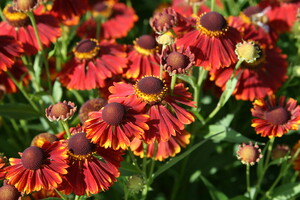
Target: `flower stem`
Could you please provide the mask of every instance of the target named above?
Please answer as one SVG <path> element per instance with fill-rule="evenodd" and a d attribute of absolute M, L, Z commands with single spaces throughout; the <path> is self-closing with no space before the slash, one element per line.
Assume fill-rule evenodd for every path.
<path fill-rule="evenodd" d="M 54 189 L 56 192 L 61 198 L 61 199 L 66 200 L 68 199 L 60 192 L 55 188 Z"/>
<path fill-rule="evenodd" d="M 76 195 L 74 200 L 79 200 L 80 196 Z"/>
<path fill-rule="evenodd" d="M 171 93 L 172 96 L 173 92 L 175 85 L 177 77 L 177 76 L 178 75 L 174 74 L 171 79 L 171 85 L 170 87 Z"/>
<path fill-rule="evenodd" d="M 255 189 L 255 192 L 253 198 L 254 200 L 256 199 L 259 192 L 260 192 L 260 188 L 262 183 L 262 181 L 267 170 L 269 166 L 269 162 L 271 154 L 271 153 L 275 139 L 275 137 L 274 137 L 270 139 L 267 149 L 267 156 L 264 164 L 263 167 L 262 173 L 258 179 Z"/>
<path fill-rule="evenodd" d="M 194 89 L 194 101 L 196 105 L 196 108 L 194 109 L 197 109 L 199 105 L 200 93 L 202 84 L 205 79 L 207 75 L 207 69 L 206 71 L 203 67 L 199 67 L 198 77 L 196 87 Z"/>
<path fill-rule="evenodd" d="M 285 176 L 287 171 L 291 166 L 294 162 L 295 160 L 298 156 L 300 152 L 300 148 L 298 148 L 296 152 L 293 155 L 291 159 L 290 159 L 288 164 L 284 165 L 282 165 L 282 167 L 278 176 L 275 181 L 274 181 L 272 185 L 266 193 L 265 193 L 267 197 L 271 194 L 276 186 L 279 182 L 283 176 Z"/>
<path fill-rule="evenodd" d="M 215 0 L 211 0 L 211 11 L 214 11 L 215 4 Z"/>
<path fill-rule="evenodd" d="M 39 48 L 39 52 L 44 62 L 45 67 L 46 71 L 48 85 L 50 92 L 50 94 L 52 94 L 52 87 L 50 74 L 48 61 L 47 60 L 49 59 L 47 59 L 43 50 L 43 46 L 39 35 L 37 27 L 36 22 L 34 15 L 32 11 L 28 12 L 27 13 L 28 17 L 29 16 L 32 26 L 34 30 L 37 41 Z M 55 103 L 53 98 L 52 95 L 50 95 L 50 99 L 52 100 L 52 103 Z"/>
<path fill-rule="evenodd" d="M 251 199 L 250 186 L 250 166 L 248 163 L 246 166 L 246 178 L 247 192 L 249 196 L 250 200 Z"/>
<path fill-rule="evenodd" d="M 35 18 L 33 12 L 29 11 L 31 12 L 27 12 L 28 17 L 29 16 L 32 26 L 34 30 L 37 41 L 40 51 L 43 51 L 43 48 L 40 37 L 39 36 L 38 30 L 36 24 Z"/>
<path fill-rule="evenodd" d="M 131 150 L 130 148 L 128 152 L 129 152 L 129 155 L 133 163 L 133 164 L 139 172 L 142 172 L 141 168 L 139 167 L 138 163 Z"/>
<path fill-rule="evenodd" d="M 67 121 L 60 121 L 65 130 L 67 134 L 67 137 L 70 138 L 71 136 L 71 135 L 68 123 Z"/>

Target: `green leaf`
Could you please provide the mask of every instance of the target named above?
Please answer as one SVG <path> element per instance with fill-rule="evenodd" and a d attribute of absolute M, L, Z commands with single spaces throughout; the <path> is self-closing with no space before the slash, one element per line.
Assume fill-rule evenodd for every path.
<path fill-rule="evenodd" d="M 200 178 L 208 189 L 211 196 L 213 200 L 228 200 L 228 197 L 223 193 L 215 188 L 213 184 L 211 184 L 200 172 L 199 178 L 200 176 Z"/>
<path fill-rule="evenodd" d="M 137 174 L 141 174 L 140 173 L 134 165 L 130 163 L 123 161 L 121 164 L 120 170 L 121 174 L 121 176 L 129 176 Z"/>
<path fill-rule="evenodd" d="M 227 141 L 237 143 L 245 143 L 251 141 L 250 139 L 246 137 L 234 130 L 228 127 L 221 125 L 211 125 L 207 128 L 209 129 L 209 133 L 204 137 L 206 138 L 210 137 L 213 135 L 217 133 L 221 133 L 214 137 L 213 138 L 212 140 L 217 143 L 221 141 Z"/>
<path fill-rule="evenodd" d="M 224 92 L 222 94 L 220 98 L 219 103 L 221 106 L 221 107 L 225 105 L 228 100 L 231 96 L 236 86 L 238 80 L 240 76 L 242 71 L 236 76 L 235 76 L 227 81 L 226 84 L 226 88 Z"/>
<path fill-rule="evenodd" d="M 221 133 L 215 133 L 215 134 L 208 137 L 202 141 L 201 141 L 194 145 L 190 148 L 180 155 L 179 155 L 174 158 L 172 158 L 159 168 L 153 175 L 153 179 L 154 179 L 167 170 L 186 157 L 202 145 L 209 140 L 214 137 L 215 137 Z"/>
<path fill-rule="evenodd" d="M 232 200 L 251 200 L 249 198 L 241 195 L 237 196 L 233 198 L 229 199 Z"/>
<path fill-rule="evenodd" d="M 61 198 L 55 197 L 50 197 L 42 199 L 43 200 L 61 200 Z"/>
<path fill-rule="evenodd" d="M 271 199 L 274 200 L 285 200 L 290 199 L 299 195 L 300 193 L 300 182 L 296 183 L 288 183 L 280 186 L 275 189 L 273 195 L 271 195 Z"/>
<path fill-rule="evenodd" d="M 39 113 L 36 112 L 30 105 L 18 103 L 13 103 L 11 104 L 6 104 L 0 105 L 0 116 L 2 116 L 15 119 L 29 119 L 36 118 L 40 117 Z"/>
<path fill-rule="evenodd" d="M 188 83 L 194 88 L 196 87 L 195 82 L 195 77 L 191 76 L 184 75 L 178 74 L 177 77 L 178 78 Z"/>
<path fill-rule="evenodd" d="M 53 92 L 52 96 L 53 96 L 55 102 L 59 102 L 61 100 L 63 93 L 62 87 L 60 82 L 57 80 L 56 80 L 53 87 Z"/>

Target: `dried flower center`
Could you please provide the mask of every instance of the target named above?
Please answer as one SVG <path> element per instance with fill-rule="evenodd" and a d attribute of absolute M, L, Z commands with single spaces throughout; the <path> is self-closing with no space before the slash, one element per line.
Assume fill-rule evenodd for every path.
<path fill-rule="evenodd" d="M 269 111 L 265 114 L 265 119 L 273 124 L 278 125 L 284 124 L 290 119 L 291 115 L 286 108 L 281 107 L 277 107 Z"/>
<path fill-rule="evenodd" d="M 95 148 L 95 144 L 91 143 L 91 140 L 90 140 L 86 138 L 86 134 L 85 132 L 81 132 L 74 135 L 69 139 L 68 143 L 68 147 L 69 151 L 73 157 L 78 158 L 83 158 L 80 156 L 88 156 L 92 154 Z"/>
<path fill-rule="evenodd" d="M 156 23 L 157 26 L 162 27 L 171 22 L 171 20 L 174 20 L 174 17 L 173 16 L 166 13 L 162 13 L 162 14 L 158 19 Z"/>
<path fill-rule="evenodd" d="M 167 61 L 167 65 L 171 66 L 174 69 L 185 68 L 189 65 L 190 61 L 189 63 L 189 58 L 186 56 L 178 52 L 173 52 L 169 54 L 166 61 Z"/>
<path fill-rule="evenodd" d="M 69 112 L 70 111 L 70 107 L 66 104 L 60 102 L 54 105 L 53 106 L 51 110 L 51 115 L 58 118 L 58 117 L 62 116 L 66 116 Z"/>
<path fill-rule="evenodd" d="M 261 64 L 266 62 L 266 56 L 265 49 L 261 46 L 256 43 L 255 42 L 255 47 L 258 53 L 258 57 L 252 62 L 243 62 L 243 64 L 242 64 L 244 68 L 255 69 L 255 68 L 259 68 L 261 65 Z"/>
<path fill-rule="evenodd" d="M 160 79 L 156 77 L 151 76 L 148 76 L 144 77 L 135 84 L 135 87 L 134 85 L 136 95 L 141 98 L 148 103 L 155 103 L 160 101 L 164 99 L 165 96 L 168 89 L 166 86 L 166 84 Z"/>
<path fill-rule="evenodd" d="M 33 138 L 33 139 L 31 143 L 31 146 L 36 146 L 41 148 L 46 142 L 49 143 L 53 143 L 54 141 L 58 141 L 58 139 L 54 134 L 46 133 L 42 133 L 37 135 Z"/>
<path fill-rule="evenodd" d="M 79 111 L 80 122 L 81 121 L 83 124 L 88 118 L 88 116 L 89 112 L 94 111 L 98 111 L 104 106 L 107 104 L 107 100 L 100 98 L 96 98 L 98 99 L 93 99 L 89 100 L 82 105 Z"/>
<path fill-rule="evenodd" d="M 143 55 L 147 56 L 155 53 L 156 51 L 156 42 L 154 37 L 150 35 L 144 35 L 140 37 L 135 41 L 134 42 L 134 47 L 136 51 Z"/>
<path fill-rule="evenodd" d="M 102 112 L 102 119 L 108 124 L 113 125 L 117 125 L 121 123 L 124 117 L 126 112 L 124 107 L 122 104 L 114 102 L 107 104 L 104 108 Z"/>
<path fill-rule="evenodd" d="M 85 39 L 81 41 L 80 41 L 73 50 L 74 53 L 76 58 L 80 60 L 89 60 L 95 58 L 98 53 L 100 49 L 98 41 L 95 39 Z"/>
<path fill-rule="evenodd" d="M 12 6 L 10 5 L 8 5 L 4 8 L 3 13 L 3 14 L 6 20 L 11 26 L 18 27 L 22 27 L 26 26 L 30 24 L 30 20 L 27 14 L 14 10 Z"/>
<path fill-rule="evenodd" d="M 41 148 L 34 146 L 30 146 L 32 147 L 29 147 L 23 152 L 21 160 L 24 167 L 31 170 L 35 170 L 40 168 L 44 162 L 45 158 L 45 154 L 43 150 Z"/>
<path fill-rule="evenodd" d="M 33 10 L 38 4 L 38 0 L 14 0 L 14 6 L 16 10 L 26 12 Z"/>
<path fill-rule="evenodd" d="M 18 200 L 21 194 L 14 186 L 10 185 L 5 185 L 1 187 L 0 188 L 1 199 L 3 200 Z"/>
<path fill-rule="evenodd" d="M 243 160 L 242 161 L 247 164 L 255 163 L 260 156 L 260 151 L 259 153 L 258 149 L 251 145 L 246 145 L 242 147 L 241 148 L 239 153 L 239 157 Z"/>
<path fill-rule="evenodd" d="M 224 35 L 225 33 L 228 29 L 227 23 L 224 17 L 220 14 L 216 12 L 209 12 L 201 15 L 197 21 L 197 26 L 198 30 L 201 30 L 203 34 L 207 35 L 211 37 L 217 37 L 221 35 Z"/>

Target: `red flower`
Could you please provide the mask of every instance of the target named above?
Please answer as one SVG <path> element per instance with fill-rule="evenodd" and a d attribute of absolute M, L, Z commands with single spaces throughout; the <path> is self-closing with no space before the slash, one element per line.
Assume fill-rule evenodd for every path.
<path fill-rule="evenodd" d="M 152 158 L 154 153 L 155 145 L 157 145 L 157 148 L 155 158 L 157 160 L 162 161 L 170 157 L 173 157 L 181 151 L 181 147 L 185 148 L 188 143 L 189 145 L 191 134 L 184 130 L 183 129 L 180 133 L 176 133 L 176 136 L 171 136 L 169 140 L 165 142 L 161 141 L 157 144 L 154 142 L 147 144 L 147 151 L 146 156 L 150 158 Z M 142 158 L 145 156 L 144 153 L 143 141 L 137 138 L 135 138 L 132 142 L 130 146 L 130 150 L 132 150 L 134 154 L 141 157 Z"/>
<path fill-rule="evenodd" d="M 150 129 L 146 123 L 150 116 L 141 113 L 145 110 L 142 104 L 135 104 L 133 97 L 129 97 L 121 103 L 113 102 L 113 99 L 99 111 L 91 112 L 89 115 L 89 119 L 84 124 L 88 139 L 102 147 L 107 148 L 112 148 L 116 150 L 121 149 L 127 149 L 134 137 L 142 138 L 144 134 L 145 130 Z"/>
<path fill-rule="evenodd" d="M 227 25 L 225 18 L 220 14 L 216 12 L 209 12 L 201 15 L 197 20 L 197 24 L 195 29 L 187 33 L 181 38 L 176 42 L 177 46 L 184 46 L 184 48 L 190 47 L 193 54 L 195 54 L 195 66 L 202 66 L 206 69 L 218 69 L 222 67 L 227 67 L 236 62 L 237 58 L 234 52 L 235 46 L 241 39 L 240 33 L 235 29 Z"/>
<path fill-rule="evenodd" d="M 100 29 L 100 38 L 96 39 L 113 39 L 125 37 L 128 33 L 133 27 L 138 18 L 133 9 L 128 7 L 122 3 L 115 3 L 111 4 L 105 1 L 99 1 L 91 7 L 94 9 L 92 10 L 94 17 L 99 17 L 106 18 L 105 22 L 102 23 Z M 92 18 L 82 24 L 79 28 L 77 34 L 82 38 L 96 38 L 96 22 L 94 18 Z"/>
<path fill-rule="evenodd" d="M 6 172 L 5 172 L 4 168 L 7 164 L 7 157 L 5 156 L 1 153 L 0 154 L 0 180 L 3 180 L 5 177 Z"/>
<path fill-rule="evenodd" d="M 11 67 L 14 63 L 15 62 L 14 58 L 16 57 L 20 57 L 21 53 L 23 53 L 23 49 L 20 42 L 17 41 L 12 37 L 5 35 L 1 35 L 3 36 L 0 36 L 0 73 L 1 75 L 2 71 L 7 71 L 7 69 Z"/>
<path fill-rule="evenodd" d="M 24 86 L 28 84 L 30 79 L 27 68 L 26 68 L 20 60 L 17 60 L 12 66 L 12 68 L 8 70 L 17 81 L 22 81 L 22 82 Z M 13 93 L 17 92 L 17 88 L 13 81 L 11 79 L 7 74 L 8 73 L 0 73 L 0 85 L 3 85 L 6 93 Z"/>
<path fill-rule="evenodd" d="M 249 39 L 250 38 L 255 41 L 262 43 L 266 43 L 274 45 L 276 43 L 278 36 L 270 26 L 270 21 L 269 21 L 267 16 L 266 15 L 267 9 L 264 10 L 264 9 L 258 6 L 250 6 L 242 11 L 238 17 L 230 16 L 228 19 L 229 26 L 231 26 L 235 28 L 241 32 L 243 36 L 244 39 Z"/>
<path fill-rule="evenodd" d="M 73 50 L 75 56 L 68 62 L 66 64 L 60 74 L 60 80 L 64 86 L 65 86 L 69 89 L 84 90 L 88 90 L 93 89 L 99 87 L 105 87 L 105 79 L 112 77 L 114 75 L 121 74 L 123 73 L 123 69 L 127 67 L 127 62 L 125 48 L 124 46 L 112 43 L 113 42 L 104 41 L 99 44 L 96 39 L 86 39 L 79 42 Z"/>
<path fill-rule="evenodd" d="M 39 49 L 38 43 L 35 34 L 34 30 L 30 22 L 30 20 L 27 14 L 13 10 L 13 8 L 11 5 L 7 5 L 3 10 L 3 14 L 6 20 L 0 23 L 1 35 L 9 35 L 13 37 L 18 41 L 22 43 L 26 54 L 31 55 L 36 53 Z M 61 32 L 59 22 L 53 15 L 45 13 L 46 14 L 34 14 L 37 25 L 38 32 L 41 40 L 42 44 L 46 46 L 49 46 L 51 42 L 55 42 L 58 37 L 60 36 Z"/>
<path fill-rule="evenodd" d="M 66 20 L 74 18 L 75 16 L 79 16 L 83 14 L 87 11 L 88 7 L 88 1 L 86 0 L 55 0 L 53 3 L 52 10 L 51 10 L 54 14 L 54 15 L 63 20 Z"/>
<path fill-rule="evenodd" d="M 261 134 L 262 138 L 268 136 L 269 138 L 276 137 L 280 137 L 285 134 L 290 130 L 297 130 L 300 123 L 300 106 L 297 105 L 297 101 L 291 98 L 290 97 L 286 103 L 286 97 L 282 96 L 279 99 L 278 103 L 276 103 L 275 96 L 269 96 L 268 100 L 259 99 L 254 101 L 253 106 L 254 106 L 251 110 L 252 116 L 256 118 L 252 120 L 252 127 L 254 127 L 257 134 Z"/>
<path fill-rule="evenodd" d="M 66 141 L 66 145 L 68 149 L 68 153 L 70 158 L 69 162 L 70 166 L 66 175 L 63 183 L 59 189 L 64 191 L 67 195 L 73 192 L 76 195 L 82 195 L 87 194 L 88 196 L 91 194 L 96 194 L 101 191 L 108 190 L 109 188 L 120 174 L 118 168 L 120 167 L 120 163 L 123 159 L 122 157 L 123 153 L 120 151 L 114 151 L 116 150 L 102 148 L 90 142 L 90 140 L 86 138 L 86 132 L 79 132 L 74 134 L 70 139 Z"/>
<path fill-rule="evenodd" d="M 160 59 L 158 54 L 158 47 L 154 37 L 150 35 L 143 35 L 138 38 L 133 42 L 135 46 L 131 46 L 127 49 L 129 49 L 128 56 L 129 63 L 128 64 L 128 69 L 126 72 L 125 77 L 129 79 L 132 78 L 135 80 L 141 78 L 142 76 L 149 75 L 159 76 L 160 71 L 160 67 L 159 65 Z"/>
<path fill-rule="evenodd" d="M 260 2 L 259 6 L 266 8 L 271 7 L 267 12 L 266 14 L 268 18 L 270 27 L 274 30 L 275 30 L 277 34 L 281 34 L 282 33 L 291 31 L 297 16 L 297 11 L 300 7 L 300 2 L 298 1 L 287 1 L 271 0 L 273 1 L 267 0 Z"/>
<path fill-rule="evenodd" d="M 11 165 L 5 168 L 6 172 L 7 172 L 6 179 L 8 179 L 8 184 L 14 185 L 19 191 L 28 194 L 34 191 L 38 191 L 42 189 L 51 190 L 58 187 L 58 186 L 62 181 L 62 175 L 67 173 L 66 167 L 67 169 L 68 165 L 66 164 L 67 154 L 66 148 L 59 142 L 53 142 L 52 144 L 46 143 L 41 148 L 34 146 L 29 147 L 21 154 L 21 159 L 12 158 L 8 159 Z"/>
<path fill-rule="evenodd" d="M 137 105 L 140 104 L 148 109 L 146 113 L 150 116 L 148 124 L 150 129 L 146 131 L 142 138 L 147 143 L 151 143 L 155 138 L 158 142 L 163 141 L 165 142 L 169 140 L 171 136 L 175 136 L 177 132 L 181 132 L 184 128 L 184 124 L 189 124 L 193 122 L 194 118 L 192 114 L 177 104 L 182 104 L 193 107 L 195 103 L 191 101 L 192 96 L 187 90 L 182 83 L 176 85 L 172 95 L 169 94 L 167 85 L 161 79 L 151 76 L 146 76 L 140 80 L 134 85 L 123 83 L 115 83 L 114 86 L 110 87 L 110 92 L 113 94 L 108 97 L 115 102 L 121 102 L 130 97 Z"/>
<path fill-rule="evenodd" d="M 286 55 L 282 54 L 280 48 L 269 48 L 264 45 L 257 45 L 261 51 L 260 56 L 257 60 L 252 63 L 247 63 L 244 61 L 241 66 L 236 72 L 236 75 L 241 73 L 237 83 L 235 91 L 233 93 L 236 99 L 247 100 L 253 101 L 256 98 L 263 98 L 269 94 L 273 94 L 282 84 L 287 78 L 286 74 L 288 65 L 286 59 Z M 230 77 L 233 72 L 235 65 L 231 65 L 229 68 L 225 68 L 217 70 L 211 70 L 210 74 L 211 78 L 210 79 L 215 81 L 215 84 L 225 90 L 225 86 Z"/>

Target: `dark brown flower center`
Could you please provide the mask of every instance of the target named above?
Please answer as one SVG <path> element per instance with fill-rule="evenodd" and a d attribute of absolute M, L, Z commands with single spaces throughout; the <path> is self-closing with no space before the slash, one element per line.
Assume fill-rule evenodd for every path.
<path fill-rule="evenodd" d="M 187 67 L 189 63 L 189 58 L 186 56 L 178 52 L 173 52 L 169 54 L 166 61 L 168 63 L 166 64 L 170 66 L 174 69 L 176 69 L 183 68 L 183 69 Z"/>
<path fill-rule="evenodd" d="M 124 117 L 126 112 L 124 107 L 122 104 L 114 102 L 107 104 L 104 108 L 102 112 L 102 119 L 108 124 L 113 125 L 117 125 L 121 123 Z"/>
<path fill-rule="evenodd" d="M 34 146 L 30 146 L 32 147 L 29 147 L 23 152 L 22 157 L 21 159 L 24 167 L 28 169 L 35 170 L 40 168 L 44 162 L 45 158 L 45 154 L 43 150 L 41 148 Z"/>
<path fill-rule="evenodd" d="M 166 25 L 164 24 L 167 24 L 171 22 L 171 20 L 174 20 L 174 17 L 173 16 L 166 13 L 163 13 L 158 19 L 156 23 L 157 26 L 162 27 Z"/>
<path fill-rule="evenodd" d="M 85 132 L 81 132 L 74 135 L 69 139 L 68 144 L 68 148 L 71 153 L 77 155 L 87 155 L 93 152 L 95 148 L 95 144 L 91 143 L 91 140 L 90 140 L 86 138 L 86 134 Z"/>
<path fill-rule="evenodd" d="M 27 14 L 14 10 L 12 6 L 10 5 L 9 5 L 5 7 L 3 11 L 3 14 L 6 20 L 11 26 L 18 27 L 22 27 L 26 26 L 30 24 L 30 20 Z"/>
<path fill-rule="evenodd" d="M 286 109 L 286 108 L 281 107 L 277 107 L 267 112 L 265 116 L 266 120 L 272 123 L 272 124 L 279 125 L 284 124 L 290 119 L 291 115 Z"/>
<path fill-rule="evenodd" d="M 60 102 L 54 105 L 53 106 L 51 110 L 51 115 L 58 118 L 60 116 L 65 116 L 69 113 L 70 109 L 70 107 L 66 104 Z"/>
<path fill-rule="evenodd" d="M 136 42 L 141 48 L 148 49 L 155 49 L 156 47 L 156 42 L 154 37 L 150 35 L 144 35 L 140 37 L 139 37 Z"/>
<path fill-rule="evenodd" d="M 225 19 L 222 15 L 217 12 L 208 12 L 202 16 L 200 20 L 200 24 L 205 28 L 210 31 L 223 31 L 221 30 L 227 27 L 227 23 Z"/>
<path fill-rule="evenodd" d="M 154 77 L 145 77 L 141 79 L 137 84 L 138 89 L 142 92 L 146 94 L 158 94 L 162 92 L 164 87 L 164 85 L 163 81 L 158 78 Z"/>
<path fill-rule="evenodd" d="M 0 190 L 1 200 L 18 200 L 21 194 L 14 186 L 10 185 L 5 185 L 0 188 Z"/>
<path fill-rule="evenodd" d="M 89 39 L 86 39 L 81 41 L 77 44 L 76 49 L 76 51 L 80 53 L 86 53 L 90 52 L 96 48 L 97 47 L 97 43 L 96 42 Z"/>

